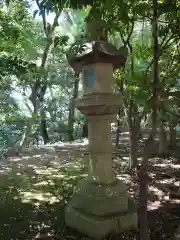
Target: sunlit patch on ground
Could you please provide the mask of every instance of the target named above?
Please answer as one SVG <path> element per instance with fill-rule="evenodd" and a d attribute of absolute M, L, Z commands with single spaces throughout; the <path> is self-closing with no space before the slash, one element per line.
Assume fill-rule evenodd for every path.
<path fill-rule="evenodd" d="M 129 185 L 131 182 L 132 184 L 132 177 L 128 174 L 119 174 L 121 175 L 117 175 L 117 177 L 118 179 L 123 181 L 124 182 Z"/>
<path fill-rule="evenodd" d="M 150 211 L 155 210 L 162 206 L 161 202 L 159 201 L 150 202 L 149 200 L 148 205 L 148 210 Z"/>
<path fill-rule="evenodd" d="M 40 205 L 40 202 L 48 202 L 50 204 L 54 204 L 52 203 L 58 202 L 64 198 L 60 196 L 58 197 L 60 198 L 58 198 L 54 196 L 53 195 L 53 194 L 46 192 L 48 193 L 37 192 L 33 192 L 34 191 L 30 192 L 20 192 L 20 196 L 23 204 L 24 203 L 29 202 L 30 204 L 33 200 L 34 203 L 34 201 L 39 203 Z"/>
<path fill-rule="evenodd" d="M 167 168 L 168 167 L 172 169 L 180 169 L 180 165 L 178 164 L 174 164 L 170 162 L 171 163 L 166 163 L 154 164 L 154 168 L 155 167 Z"/>
<path fill-rule="evenodd" d="M 55 235 L 60 237 L 63 233 L 65 227 L 64 224 L 64 205 L 70 200 L 74 187 L 79 180 L 87 175 L 87 164 L 84 166 L 84 159 L 80 158 L 72 158 L 71 162 L 69 162 L 65 159 L 57 158 L 54 161 L 54 156 L 48 159 L 51 164 L 46 164 L 48 161 L 42 161 L 42 158 L 36 154 L 31 158 L 29 157 L 13 158 L 7 162 L 0 165 L 2 173 L 0 176 L 0 214 L 4 217 L 0 219 L 0 240 L 17 239 L 34 239 L 39 236 L 43 237 L 52 236 L 54 240 Z M 66 232 L 67 237 L 68 239 L 68 234 Z M 59 230 L 62 228 L 63 231 Z"/>
<path fill-rule="evenodd" d="M 164 199 L 162 198 L 166 195 L 165 194 L 162 190 L 157 188 L 158 187 L 153 186 L 149 186 L 149 191 L 150 195 L 151 193 L 157 196 L 159 200 L 160 199 L 161 200 L 162 199 Z"/>
<path fill-rule="evenodd" d="M 65 228 L 64 221 L 64 207 L 70 200 L 75 186 L 79 180 L 87 176 L 88 166 L 87 141 L 83 141 L 73 144 L 68 144 L 62 146 L 61 144 L 36 150 L 35 152 L 27 151 L 26 154 L 19 157 L 14 157 L 0 163 L 0 214 L 4 217 L 0 219 L 0 240 L 33 239 L 40 237 L 44 240 L 48 235 L 50 240 L 58 238 L 80 240 L 82 236 L 77 233 Z M 179 171 L 180 166 L 176 159 L 170 158 L 171 159 L 152 158 L 150 161 L 149 184 L 149 196 L 148 207 L 149 213 L 154 214 L 154 211 L 158 211 L 166 205 L 179 205 L 180 201 L 176 198 L 172 199 L 171 196 L 172 187 L 179 188 L 180 179 L 173 175 Z M 126 172 L 129 156 L 123 151 L 114 153 L 114 167 L 118 178 L 126 184 L 127 184 L 129 193 L 134 199 L 138 200 L 138 180 L 135 172 Z M 136 238 L 121 238 L 134 240 Z M 152 236 L 152 240 L 157 239 Z M 139 161 L 143 160 L 139 157 Z"/>

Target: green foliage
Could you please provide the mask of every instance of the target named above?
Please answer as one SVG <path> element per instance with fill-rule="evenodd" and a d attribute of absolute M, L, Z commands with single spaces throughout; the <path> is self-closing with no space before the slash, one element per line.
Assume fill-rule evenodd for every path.
<path fill-rule="evenodd" d="M 35 64 L 31 62 L 26 61 L 16 57 L 12 56 L 1 55 L 0 58 L 0 72 L 1 76 L 6 76 L 7 74 L 12 75 L 17 75 L 15 76 L 19 77 L 25 74 L 29 71 L 30 71 L 34 72 L 38 70 L 37 69 L 36 64 Z"/>
<path fill-rule="evenodd" d="M 40 2 L 39 0 L 40 7 L 43 11 L 44 8 L 48 12 L 54 11 L 55 12 L 60 10 L 60 12 L 62 8 L 69 8 L 76 9 L 80 9 L 92 4 L 94 2 L 91 0 L 76 0 L 78 1 L 74 0 L 62 1 L 54 0 L 41 0 Z"/>
<path fill-rule="evenodd" d="M 25 116 L 24 116 L 19 112 L 18 105 L 16 101 L 10 94 L 10 89 L 6 90 L 3 91 L 5 92 L 1 92 L 0 97 L 0 147 L 0 155 L 2 155 L 6 152 L 8 148 L 13 146 L 16 142 L 20 140 L 25 121 L 24 120 Z"/>
<path fill-rule="evenodd" d="M 112 43 L 119 47 L 124 44 L 129 48 L 129 53 L 125 68 L 117 71 L 114 75 L 117 88 L 122 92 L 124 104 L 128 109 L 129 103 L 133 100 L 139 112 L 148 112 L 151 106 L 151 100 L 152 70 L 152 60 L 153 54 L 151 21 L 152 19 L 152 6 L 151 1 L 122 0 L 110 2 L 106 0 L 101 1 L 97 0 L 93 1 L 62 1 L 38 0 L 37 3 L 38 10 L 35 9 L 34 14 L 28 5 L 28 1 L 10 1 L 7 8 L 0 10 L 0 39 L 2 43 L 0 47 L 0 81 L 1 85 L 0 90 L 4 104 L 0 104 L 0 116 L 2 123 L 2 133 L 3 139 L 7 139 L 3 143 L 11 144 L 8 138 L 11 124 L 17 125 L 17 121 L 23 122 L 20 131 L 20 135 L 13 132 L 17 137 L 18 141 L 20 141 L 27 126 L 30 135 L 37 136 L 41 136 L 41 124 L 42 116 L 46 123 L 46 127 L 50 138 L 50 142 L 60 141 L 62 136 L 66 138 L 68 130 L 68 121 L 69 107 L 73 97 L 73 88 L 75 80 L 74 74 L 66 58 L 66 54 L 69 49 L 74 55 L 81 54 L 84 50 L 84 43 L 88 40 L 84 31 L 85 20 L 98 19 L 102 18 L 105 22 L 110 34 L 109 38 Z M 159 67 L 161 83 L 160 87 L 166 91 L 179 90 L 176 79 L 179 78 L 179 51 L 177 46 L 177 42 L 179 38 L 178 27 L 179 12 L 174 12 L 175 6 L 171 4 L 171 8 L 165 9 L 164 2 L 160 2 L 158 6 L 159 20 L 159 43 L 160 51 Z M 61 16 L 56 24 L 44 67 L 40 67 L 42 63 L 43 54 L 48 42 L 46 31 L 47 25 L 52 27 L 48 20 L 52 13 L 55 14 L 61 11 Z M 20 94 L 21 100 L 17 101 L 13 94 Z M 169 109 L 173 106 L 177 107 L 177 102 L 169 105 Z M 76 111 L 74 121 L 78 120 L 78 114 Z M 1 93 L 5 90 L 7 91 L 6 96 Z M 34 88 L 36 82 L 40 87 Z M 44 96 L 41 92 L 44 87 Z M 43 114 L 39 113 L 43 110 Z"/>

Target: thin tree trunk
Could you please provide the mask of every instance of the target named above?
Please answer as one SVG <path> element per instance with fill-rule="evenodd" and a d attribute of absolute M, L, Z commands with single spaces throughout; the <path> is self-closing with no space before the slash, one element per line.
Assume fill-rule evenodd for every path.
<path fill-rule="evenodd" d="M 137 132 L 135 128 L 133 127 L 129 129 L 130 131 L 130 151 L 129 168 L 131 169 L 136 167 L 137 165 Z"/>
<path fill-rule="evenodd" d="M 37 114 L 40 104 L 39 100 L 36 99 L 36 93 L 35 93 L 33 88 L 30 90 L 32 90 L 31 97 L 30 95 L 29 99 L 31 102 L 33 106 L 33 111 L 31 113 L 31 119 L 27 124 L 27 126 L 25 126 L 24 130 L 20 143 L 18 147 L 19 152 L 21 151 L 24 146 L 28 144 L 29 140 L 30 140 L 29 135 L 33 134 L 32 133 L 33 126 L 36 122 L 36 118 Z M 26 105 L 31 112 L 31 109 L 30 108 L 27 103 Z"/>
<path fill-rule="evenodd" d="M 43 115 L 41 114 L 43 106 L 44 98 L 47 88 L 47 84 L 45 80 L 42 84 L 40 79 L 41 78 L 37 79 L 32 88 L 31 96 L 29 98 L 34 106 L 35 112 L 35 117 L 39 110 L 40 112 L 41 122 L 40 124 L 41 132 L 45 145 L 49 140 L 49 139 L 46 127 L 46 122 L 45 117 L 43 120 Z M 53 42 L 53 34 L 57 25 L 58 25 L 58 19 L 60 15 L 61 11 L 60 11 L 58 12 L 57 12 L 54 18 L 52 26 L 48 27 L 46 20 L 45 12 L 42 12 L 42 15 L 44 30 L 46 37 L 45 47 L 43 52 L 42 55 L 41 64 L 40 68 L 43 70 L 45 69 L 48 58 L 48 54 L 50 50 L 50 48 Z M 36 0 L 36 3 L 39 8 L 40 11 L 41 9 L 41 8 L 39 0 Z M 38 107 L 37 104 L 37 103 L 40 103 Z"/>
<path fill-rule="evenodd" d="M 43 138 L 44 144 L 47 144 L 50 140 L 48 134 L 47 128 L 46 115 L 43 108 L 41 110 L 40 116 L 41 114 L 40 118 L 41 118 L 40 126 L 40 130 L 42 138 Z"/>
<path fill-rule="evenodd" d="M 119 107 L 119 110 L 117 118 L 117 125 L 116 138 L 116 147 L 120 146 L 119 145 L 119 141 L 120 129 L 121 125 L 120 122 L 120 118 L 121 110 Z"/>
<path fill-rule="evenodd" d="M 73 125 L 74 121 L 73 116 L 72 110 L 73 112 L 72 108 L 73 110 L 73 106 L 72 101 L 69 105 L 69 109 L 68 122 L 68 139 L 69 141 L 73 141 L 74 140 L 73 131 L 73 127 L 74 123 Z"/>
<path fill-rule="evenodd" d="M 164 123 L 164 113 L 165 115 L 163 108 L 161 108 L 159 112 L 159 135 L 158 133 L 159 137 L 159 147 L 158 151 L 159 155 L 160 155 L 164 156 L 166 153 L 167 143 L 167 139 Z"/>
<path fill-rule="evenodd" d="M 169 138 L 170 144 L 170 146 L 172 146 L 176 145 L 176 125 L 172 124 L 171 124 L 169 128 L 171 129 L 169 129 L 170 133 L 169 132 L 170 136 L 170 140 Z"/>
<path fill-rule="evenodd" d="M 26 143 L 28 132 L 28 128 L 29 127 L 25 126 L 23 134 L 18 148 L 18 151 L 21 151 L 22 148 Z"/>
<path fill-rule="evenodd" d="M 46 119 L 45 118 L 41 120 L 41 127 L 40 125 L 41 129 L 41 135 L 43 139 L 45 145 L 46 144 L 50 141 L 48 134 L 47 127 Z"/>
<path fill-rule="evenodd" d="M 84 122 L 82 132 L 82 137 L 84 138 L 88 138 L 88 123 L 87 118 Z"/>
<path fill-rule="evenodd" d="M 119 144 L 119 140 L 120 130 L 121 124 L 120 120 L 121 116 L 121 108 L 119 108 L 117 119 L 117 125 L 116 140 L 116 146 L 117 148 Z M 121 94 L 123 94 L 124 88 L 124 79 L 122 78 L 120 83 L 120 87 L 119 90 Z"/>
<path fill-rule="evenodd" d="M 157 0 L 153 0 L 153 20 L 152 25 L 153 47 L 154 45 L 153 53 L 154 57 L 153 66 L 153 73 L 154 73 L 152 89 L 153 94 L 152 101 L 152 127 L 151 132 L 148 138 L 145 142 L 144 152 L 142 165 L 140 166 L 138 174 L 139 176 L 140 189 L 139 190 L 139 224 L 140 240 L 150 240 L 148 229 L 147 207 L 148 199 L 148 163 L 151 146 L 153 142 L 157 132 L 157 111 L 159 106 L 158 87 L 159 83 L 158 64 L 158 19 L 157 4 L 158 6 Z"/>
<path fill-rule="evenodd" d="M 80 122 L 78 122 L 76 130 L 76 138 L 79 138 L 80 136 L 79 131 L 80 133 Z"/>
<path fill-rule="evenodd" d="M 165 128 L 163 122 L 161 122 L 159 128 L 159 151 L 158 149 L 159 155 L 163 155 L 162 156 L 166 155 L 167 151 L 166 153 L 167 147 L 167 138 Z"/>
<path fill-rule="evenodd" d="M 32 128 L 34 124 L 34 119 L 33 114 L 31 119 L 24 128 L 24 130 L 21 140 L 19 144 L 19 146 L 17 146 L 17 149 L 18 153 L 21 152 L 22 148 L 26 145 L 30 143 L 31 139 L 32 140 L 34 139 L 29 136 L 32 134 Z"/>
<path fill-rule="evenodd" d="M 131 100 L 129 106 L 128 117 L 128 121 L 130 137 L 129 139 L 130 143 L 130 150 L 129 161 L 129 165 L 130 169 L 133 168 L 135 168 L 137 165 L 137 149 L 138 143 L 137 143 L 140 130 L 140 122 L 138 114 L 137 107 L 133 100 Z"/>
<path fill-rule="evenodd" d="M 74 139 L 74 133 L 73 135 L 74 129 L 74 123 L 75 107 L 75 100 L 76 100 L 78 96 L 79 82 L 79 75 L 76 75 L 75 78 L 74 85 L 73 94 L 71 102 L 69 106 L 69 110 L 68 125 L 68 135 L 69 141 L 73 141 Z"/>

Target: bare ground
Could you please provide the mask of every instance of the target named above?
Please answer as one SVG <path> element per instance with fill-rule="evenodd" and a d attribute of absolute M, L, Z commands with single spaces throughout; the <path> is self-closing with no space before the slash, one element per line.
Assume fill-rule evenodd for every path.
<path fill-rule="evenodd" d="M 64 208 L 72 196 L 73 188 L 77 181 L 87 175 L 87 163 L 88 155 L 86 145 L 78 143 L 74 145 L 58 146 L 33 150 L 28 150 L 21 155 L 23 156 L 10 157 L 0 162 L 0 240 L 41 239 L 57 239 L 88 240 L 88 238 L 66 227 L 64 223 Z M 150 159 L 149 178 L 149 192 L 148 213 L 151 240 L 172 240 L 177 227 L 180 223 L 180 199 L 177 195 L 180 181 L 180 160 L 178 156 L 178 149 L 173 153 L 171 152 L 169 157 L 163 158 L 154 157 Z M 114 168 L 118 177 L 129 186 L 129 192 L 137 201 L 138 195 L 138 180 L 135 172 L 129 172 L 126 170 L 127 154 L 128 149 L 125 148 L 126 143 L 123 143 L 123 148 L 121 147 L 119 151 L 114 152 L 113 156 L 114 160 Z M 110 238 L 119 240 L 123 239 L 138 240 L 138 231 L 131 231 Z"/>

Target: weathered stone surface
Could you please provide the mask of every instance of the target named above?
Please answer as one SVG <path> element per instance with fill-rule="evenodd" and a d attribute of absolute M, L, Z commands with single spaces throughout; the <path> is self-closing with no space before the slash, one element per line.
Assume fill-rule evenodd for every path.
<path fill-rule="evenodd" d="M 110 137 L 108 136 L 111 136 L 111 120 L 106 116 L 101 116 L 101 120 L 99 117 L 95 116 L 89 118 L 88 130 L 89 134 L 89 145 L 90 157 L 89 178 L 90 178 L 98 183 L 102 184 L 110 184 L 115 181 L 116 177 L 112 167 L 112 142 Z"/>
<path fill-rule="evenodd" d="M 127 193 L 127 189 L 126 185 L 118 180 L 111 184 L 98 184 L 95 182 L 90 182 L 87 180 L 82 180 L 78 185 L 76 189 L 72 199 L 66 210 L 65 217 L 66 224 L 71 227 L 85 234 L 86 235 L 95 239 L 102 239 L 112 233 L 119 233 L 126 230 L 137 227 L 137 218 L 136 209 L 134 203 L 132 199 L 128 197 Z"/>
<path fill-rule="evenodd" d="M 118 112 L 119 107 L 120 97 L 115 95 L 116 94 L 99 93 L 98 94 L 88 95 L 85 96 L 81 99 L 76 101 L 76 107 L 84 114 L 88 116 L 99 115 L 107 114 L 112 115 L 117 114 Z M 104 104 L 105 100 L 107 102 L 105 106 Z"/>
<path fill-rule="evenodd" d="M 123 213 L 117 212 L 113 214 L 110 214 L 106 216 L 101 216 L 93 215 L 85 213 L 69 204 L 66 210 L 65 220 L 67 225 L 72 228 L 94 239 L 98 240 L 103 239 L 107 237 L 113 233 L 113 234 L 117 234 L 125 231 L 131 229 L 137 228 L 137 215 L 134 208 L 128 204 L 128 209 Z M 112 205 L 108 208 L 112 207 Z"/>
<path fill-rule="evenodd" d="M 126 191 L 127 189 L 125 185 L 121 182 L 117 180 L 117 181 L 112 184 L 106 185 L 88 182 L 87 180 L 82 180 L 80 184 L 78 186 L 72 200 L 70 204 L 72 208 L 74 208 L 78 209 L 82 212 L 92 215 L 101 216 L 106 216 L 110 214 L 114 214 L 120 212 L 124 212 L 128 211 L 128 197 Z"/>

